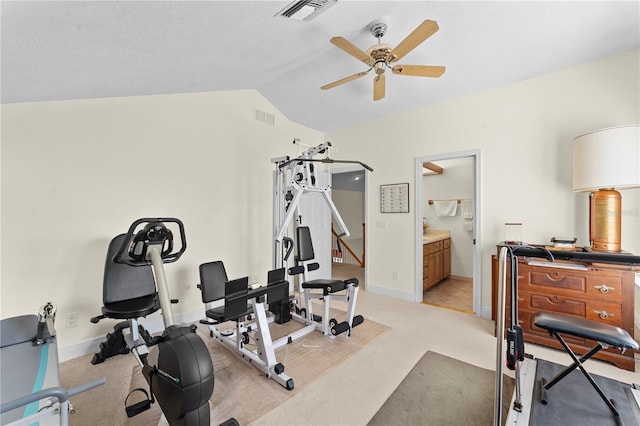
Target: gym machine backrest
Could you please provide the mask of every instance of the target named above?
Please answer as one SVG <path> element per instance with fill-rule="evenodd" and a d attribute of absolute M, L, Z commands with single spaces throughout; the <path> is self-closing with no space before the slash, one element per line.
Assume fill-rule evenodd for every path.
<path fill-rule="evenodd" d="M 105 318 L 122 319 L 137 318 L 144 317 L 160 309 L 153 273 L 150 264 L 137 267 L 133 267 L 125 263 L 115 262 L 114 257 L 124 242 L 125 234 L 121 234 L 112 239 L 109 245 L 105 262 L 103 286 L 103 303 L 102 312 Z M 129 257 L 128 253 L 121 255 Z"/>
<path fill-rule="evenodd" d="M 206 309 L 206 316 L 219 323 L 246 315 L 252 311 L 252 308 L 245 303 L 244 309 L 238 309 L 235 305 L 231 307 L 227 306 L 230 302 L 227 296 L 229 291 L 228 278 L 224 265 L 222 261 L 215 261 L 202 264 L 199 267 L 201 283 L 197 286 L 201 291 L 202 302 L 206 304 L 224 300 L 224 305 L 214 307 Z M 248 276 L 246 279 L 245 290 L 248 290 Z"/>
<path fill-rule="evenodd" d="M 214 261 L 199 265 L 200 282 L 197 286 L 201 291 L 201 299 L 204 304 L 224 300 L 225 296 L 225 284 L 228 279 L 224 265 L 222 261 Z M 224 316 L 224 305 L 207 309 L 206 316 L 219 322 Z"/>

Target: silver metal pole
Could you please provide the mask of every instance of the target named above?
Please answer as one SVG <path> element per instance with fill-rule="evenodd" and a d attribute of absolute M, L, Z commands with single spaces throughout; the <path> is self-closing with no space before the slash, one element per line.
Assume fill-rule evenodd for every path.
<path fill-rule="evenodd" d="M 503 351 L 504 329 L 505 303 L 506 267 L 507 247 L 502 247 L 499 254 L 499 270 L 498 293 L 497 307 L 496 332 L 497 345 L 496 346 L 496 368 L 494 406 L 494 426 L 501 426 L 502 422 L 503 366 Z"/>
<path fill-rule="evenodd" d="M 169 294 L 168 287 L 161 256 L 162 245 L 154 244 L 148 247 L 147 258 L 151 260 L 155 278 L 165 328 L 174 325 L 174 322 L 171 305 L 171 300 Z"/>

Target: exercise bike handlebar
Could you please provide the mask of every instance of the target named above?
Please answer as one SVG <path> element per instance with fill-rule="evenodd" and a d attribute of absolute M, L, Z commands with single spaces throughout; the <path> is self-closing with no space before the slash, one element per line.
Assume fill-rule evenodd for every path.
<path fill-rule="evenodd" d="M 114 261 L 118 263 L 123 263 L 133 266 L 141 266 L 148 265 L 150 262 L 146 255 L 146 249 L 148 245 L 162 245 L 161 256 L 163 263 L 171 263 L 177 261 L 186 250 L 187 246 L 183 222 L 176 218 L 142 218 L 133 222 L 129 228 L 121 246 L 114 257 Z M 173 238 L 173 233 L 166 227 L 165 223 L 173 223 L 177 225 L 181 244 L 179 251 L 174 251 Z M 137 251 L 139 243 L 142 243 L 142 252 Z M 142 230 L 135 232 L 141 225 L 146 225 Z"/>

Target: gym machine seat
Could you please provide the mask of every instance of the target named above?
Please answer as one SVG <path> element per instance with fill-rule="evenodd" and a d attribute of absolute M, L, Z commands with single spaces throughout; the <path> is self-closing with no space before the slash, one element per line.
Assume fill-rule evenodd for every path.
<path fill-rule="evenodd" d="M 354 316 L 354 312 L 359 283 L 355 277 L 346 280 L 320 279 L 306 280 L 306 273 L 319 269 L 319 263 L 310 261 L 315 259 L 314 251 L 309 227 L 299 226 L 296 230 L 297 254 L 295 258 L 296 266 L 289 268 L 289 275 L 303 275 L 301 286 L 304 292 L 307 320 L 321 322 L 321 332 L 326 335 L 336 335 L 346 332 L 350 336 L 352 328 L 362 323 L 365 319 L 360 315 Z M 334 319 L 329 319 L 329 304 L 332 299 L 348 302 L 347 320 L 339 323 Z M 323 305 L 323 317 L 316 317 L 312 311 L 312 299 L 319 299 Z M 346 290 L 346 294 L 335 294 Z M 311 290 L 321 290 L 321 293 Z"/>
<path fill-rule="evenodd" d="M 534 325 L 546 330 L 557 339 L 572 359 L 573 363 L 554 377 L 551 381 L 547 382 L 545 378 L 541 378 L 541 400 L 544 405 L 548 402 L 547 391 L 574 370 L 579 368 L 613 414 L 617 422 L 620 422 L 620 415 L 613 402 L 608 398 L 582 364 L 602 349 L 610 346 L 623 351 L 627 349 L 638 350 L 640 345 L 625 331 L 621 328 L 588 320 L 550 313 L 540 312 L 534 316 Z M 596 345 L 586 354 L 579 359 L 562 337 L 561 334 L 569 335 L 596 341 Z"/>
<path fill-rule="evenodd" d="M 206 304 L 209 303 L 224 300 L 224 305 L 206 309 L 205 313 L 207 317 L 213 320 L 217 323 L 221 323 L 226 321 L 235 320 L 250 314 L 253 310 L 246 304 L 246 294 L 248 291 L 248 276 L 237 280 L 229 281 L 224 265 L 222 261 L 214 261 L 206 263 L 200 265 L 199 270 L 201 283 L 197 286 L 201 291 L 202 302 Z M 236 301 L 237 296 L 242 296 L 244 294 L 245 298 L 244 306 Z"/>

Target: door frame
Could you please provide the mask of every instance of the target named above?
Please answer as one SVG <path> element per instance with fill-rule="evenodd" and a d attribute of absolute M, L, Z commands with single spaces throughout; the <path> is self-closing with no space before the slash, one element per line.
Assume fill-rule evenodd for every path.
<path fill-rule="evenodd" d="M 368 204 L 369 182 L 367 175 L 368 171 L 361 166 L 357 165 L 351 165 L 353 166 L 335 167 L 331 167 L 330 174 L 331 178 L 330 183 L 332 184 L 334 174 L 353 172 L 364 170 L 364 190 L 363 199 L 364 205 L 363 218 L 365 225 L 365 235 L 363 235 L 365 246 L 365 253 L 369 253 L 369 239 L 365 237 L 368 230 Z M 361 289 L 366 289 L 367 278 L 368 276 L 369 263 L 365 259 L 364 276 L 364 283 L 360 283 Z M 333 238 L 332 234 L 330 237 Z"/>
<path fill-rule="evenodd" d="M 480 207 L 481 203 L 480 182 L 480 175 L 481 154 L 479 149 L 416 157 L 415 162 L 415 198 L 416 202 L 415 231 L 415 293 L 414 297 L 417 302 L 423 302 L 423 222 L 422 224 L 424 202 L 423 197 L 423 163 L 469 157 L 473 157 L 474 173 L 474 206 L 473 229 L 475 242 L 473 252 L 473 311 L 476 316 L 481 315 L 481 235 L 480 225 L 481 221 Z"/>

